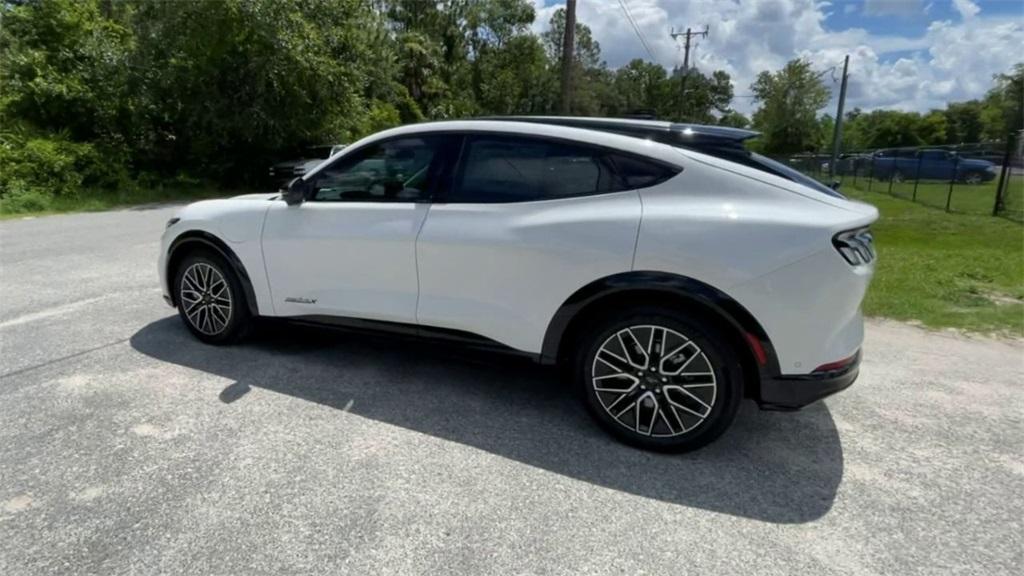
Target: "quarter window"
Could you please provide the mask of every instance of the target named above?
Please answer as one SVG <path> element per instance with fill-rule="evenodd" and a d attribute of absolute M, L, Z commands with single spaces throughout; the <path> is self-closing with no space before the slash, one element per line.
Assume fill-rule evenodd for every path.
<path fill-rule="evenodd" d="M 312 201 L 379 201 L 410 202 L 428 198 L 435 174 L 431 169 L 432 162 L 443 141 L 443 136 L 423 136 L 397 139 L 370 145 L 340 159 L 315 175 L 313 183 Z"/>
<path fill-rule="evenodd" d="M 633 190 L 653 186 L 665 181 L 679 173 L 680 169 L 631 156 L 613 153 L 608 156 L 615 169 L 615 190 Z"/>
<path fill-rule="evenodd" d="M 450 197 L 450 201 L 479 203 L 496 202 L 516 202 L 553 199 L 599 193 L 611 190 L 611 172 L 600 151 L 588 147 L 530 138 L 495 136 L 481 136 L 469 138 L 464 158 L 464 168 L 458 185 Z"/>

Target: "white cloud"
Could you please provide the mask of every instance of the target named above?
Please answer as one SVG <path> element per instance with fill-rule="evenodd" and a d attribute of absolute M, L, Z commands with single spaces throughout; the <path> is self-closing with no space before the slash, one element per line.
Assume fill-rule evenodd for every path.
<path fill-rule="evenodd" d="M 748 88 L 760 71 L 777 70 L 793 57 L 807 57 L 818 71 L 841 65 L 845 54 L 851 55 L 847 109 L 857 106 L 865 109 L 884 108 L 924 111 L 955 101 L 979 98 L 991 87 L 992 74 L 1007 72 L 1015 62 L 1023 60 L 1018 51 L 1024 43 L 1024 17 L 989 18 L 968 7 L 962 22 L 934 21 L 921 36 L 878 35 L 861 28 L 829 30 L 824 22 L 831 3 L 814 0 L 630 0 L 626 2 L 659 63 L 670 69 L 682 62 L 682 54 L 668 33 L 673 26 L 710 27 L 709 38 L 699 40 L 690 58 L 702 71 L 725 70 L 733 78 L 735 95 L 734 107 L 747 114 L 753 110 Z M 590 27 L 601 45 L 603 56 L 611 67 L 619 67 L 635 57 L 649 59 L 616 0 L 590 0 L 578 3 L 578 20 Z M 539 6 L 535 30 L 544 30 L 551 15 L 561 4 L 543 7 L 543 0 L 533 0 Z M 822 77 L 838 94 L 838 84 L 833 84 L 831 74 Z M 920 1 L 913 4 L 923 12 Z"/>
<path fill-rule="evenodd" d="M 965 20 L 971 19 L 980 12 L 980 7 L 970 0 L 952 0 L 954 8 L 960 13 L 961 17 Z"/>
<path fill-rule="evenodd" d="M 863 11 L 866 15 L 875 16 L 909 16 L 919 14 L 925 11 L 922 0 L 865 0 Z"/>

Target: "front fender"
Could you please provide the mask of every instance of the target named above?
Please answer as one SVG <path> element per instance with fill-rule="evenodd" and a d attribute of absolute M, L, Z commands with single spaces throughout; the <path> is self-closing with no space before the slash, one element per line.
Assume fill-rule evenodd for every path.
<path fill-rule="evenodd" d="M 254 316 L 259 315 L 259 308 L 257 298 L 250 275 L 242 261 L 226 243 L 209 232 L 198 230 L 190 230 L 179 235 L 171 244 L 167 252 L 165 273 L 169 286 L 173 286 L 174 273 L 178 263 L 191 248 L 201 247 L 217 253 L 227 261 L 239 279 L 245 293 L 247 305 L 250 311 Z M 169 298 L 172 306 L 178 306 L 177 299 L 173 289 L 169 289 Z"/>

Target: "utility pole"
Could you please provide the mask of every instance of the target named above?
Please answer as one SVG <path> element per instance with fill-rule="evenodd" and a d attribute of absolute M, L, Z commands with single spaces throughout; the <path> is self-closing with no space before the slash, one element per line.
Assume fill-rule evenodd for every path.
<path fill-rule="evenodd" d="M 669 35 L 677 42 L 679 37 L 684 37 L 684 60 L 683 67 L 684 73 L 689 69 L 689 57 L 691 49 L 691 40 L 696 37 L 701 37 L 706 38 L 708 34 L 709 29 L 706 25 L 704 30 L 695 32 L 690 29 L 692 28 L 687 28 L 685 32 L 675 32 L 673 27 Z"/>
<path fill-rule="evenodd" d="M 568 116 L 571 112 L 572 80 L 572 71 L 574 59 L 574 43 L 576 0 L 566 0 L 566 13 L 565 28 L 563 37 L 562 56 L 561 99 L 561 113 Z"/>
<path fill-rule="evenodd" d="M 847 88 L 848 72 L 849 56 L 845 55 L 840 91 L 837 109 L 837 113 L 834 124 L 833 149 L 831 159 L 829 166 L 829 181 L 833 180 L 836 173 L 836 168 L 840 151 L 842 139 L 842 128 L 845 100 Z"/>
<path fill-rule="evenodd" d="M 689 72 L 689 60 L 691 48 L 691 42 L 693 38 L 698 37 L 706 38 L 708 34 L 709 29 L 706 25 L 704 30 L 695 32 L 688 27 L 685 32 L 675 32 L 674 28 L 671 29 L 670 36 L 678 43 L 678 37 L 684 37 L 684 60 L 680 82 L 680 103 L 681 107 L 680 114 L 681 119 L 686 120 L 688 119 L 686 112 L 685 97 Z"/>

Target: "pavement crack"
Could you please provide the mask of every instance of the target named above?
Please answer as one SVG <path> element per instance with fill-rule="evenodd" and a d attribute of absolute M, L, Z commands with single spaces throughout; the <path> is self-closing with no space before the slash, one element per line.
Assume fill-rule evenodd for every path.
<path fill-rule="evenodd" d="M 70 359 L 82 356 L 107 348 L 128 342 L 130 338 L 124 338 L 119 340 L 53 359 L 6 373 L 0 374 L 0 379 L 6 378 L 23 374 L 34 370 L 52 365 Z"/>

